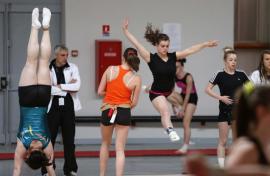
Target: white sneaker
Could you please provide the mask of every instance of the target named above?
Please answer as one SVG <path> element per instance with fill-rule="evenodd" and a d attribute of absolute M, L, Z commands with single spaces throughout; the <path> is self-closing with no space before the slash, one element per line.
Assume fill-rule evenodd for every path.
<path fill-rule="evenodd" d="M 32 12 L 32 27 L 37 28 L 35 29 L 39 29 L 41 27 L 41 23 L 39 21 L 39 9 L 38 8 L 34 8 Z"/>
<path fill-rule="evenodd" d="M 77 176 L 77 173 L 73 171 L 72 171 L 66 175 L 64 176 Z"/>
<path fill-rule="evenodd" d="M 70 174 L 70 176 L 77 176 L 77 173 L 73 171 L 71 171 Z"/>
<path fill-rule="evenodd" d="M 169 134 L 168 134 L 171 141 L 171 142 L 175 142 L 180 140 L 180 138 L 177 133 L 173 130 L 172 131 L 171 130 Z"/>
<path fill-rule="evenodd" d="M 50 9 L 47 8 L 43 8 L 43 19 L 42 24 L 44 29 L 48 29 L 50 25 L 51 13 Z"/>

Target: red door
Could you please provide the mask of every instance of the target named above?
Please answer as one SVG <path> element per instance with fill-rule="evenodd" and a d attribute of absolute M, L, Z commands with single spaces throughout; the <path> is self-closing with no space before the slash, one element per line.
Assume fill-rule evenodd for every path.
<path fill-rule="evenodd" d="M 119 65 L 121 64 L 122 54 L 122 42 L 119 40 L 96 40 L 95 43 L 96 54 L 95 52 L 96 60 L 96 91 L 97 89 L 99 84 L 102 76 L 107 67 L 111 65 Z"/>

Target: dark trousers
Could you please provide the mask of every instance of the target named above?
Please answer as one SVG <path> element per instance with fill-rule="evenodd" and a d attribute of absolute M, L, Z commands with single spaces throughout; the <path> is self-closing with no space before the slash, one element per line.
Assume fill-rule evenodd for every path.
<path fill-rule="evenodd" d="M 75 134 L 75 114 L 74 110 L 73 101 L 66 101 L 65 99 L 65 105 L 63 106 L 58 106 L 58 101 L 53 101 L 52 106 L 49 112 L 47 117 L 48 119 L 48 125 L 51 135 L 51 141 L 53 146 L 54 146 L 58 132 L 59 127 L 61 127 L 64 150 L 64 165 L 63 170 L 65 175 L 66 175 L 72 171 L 77 172 L 78 168 L 75 155 L 75 146 L 74 142 Z M 42 173 L 46 173 L 46 169 L 42 168 Z M 54 163 L 54 167 L 55 169 L 55 165 Z"/>

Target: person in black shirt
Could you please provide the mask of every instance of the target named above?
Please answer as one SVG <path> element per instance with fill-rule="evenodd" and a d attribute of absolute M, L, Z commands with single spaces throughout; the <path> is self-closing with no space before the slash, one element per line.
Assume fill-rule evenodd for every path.
<path fill-rule="evenodd" d="M 234 101 L 234 95 L 237 89 L 242 86 L 245 82 L 249 80 L 247 76 L 244 71 L 236 70 L 237 62 L 237 55 L 235 51 L 231 48 L 224 49 L 224 64 L 225 66 L 223 70 L 221 70 L 214 74 L 213 78 L 209 82 L 205 90 L 207 94 L 214 98 L 219 100 L 219 117 L 218 115 L 219 140 L 217 150 L 218 160 L 220 167 L 224 167 L 225 157 L 225 146 L 228 138 L 229 128 L 231 124 L 232 118 L 232 109 Z M 215 85 L 219 86 L 220 95 L 213 91 Z"/>
<path fill-rule="evenodd" d="M 77 175 L 78 166 L 77 165 L 75 153 L 75 111 L 81 110 L 81 105 L 78 96 L 77 92 L 79 91 L 81 83 L 79 71 L 77 65 L 74 64 L 68 61 L 68 48 L 63 45 L 57 45 L 54 49 L 55 55 L 55 59 L 52 60 L 49 67 L 51 76 L 52 85 L 51 98 L 50 102 L 48 106 L 48 124 L 51 135 L 51 140 L 54 147 L 57 136 L 59 128 L 61 127 L 64 151 L 64 164 L 63 168 L 64 174 L 70 176 Z M 42 172 L 43 175 L 46 175 L 46 171 L 43 167 Z"/>
<path fill-rule="evenodd" d="M 269 155 L 270 139 L 270 132 L 269 128 L 270 120 L 270 87 L 266 85 L 259 85 L 255 86 L 250 80 L 240 89 L 237 90 L 235 97 L 236 101 L 233 110 L 233 117 L 235 120 L 235 126 L 233 126 L 235 134 L 235 139 L 232 146 L 230 148 L 224 169 L 214 167 L 207 164 L 207 160 L 200 155 L 189 155 L 186 162 L 188 173 L 195 175 L 230 175 L 234 176 L 239 175 L 265 175 L 265 176 L 269 175 L 270 153 Z"/>
<path fill-rule="evenodd" d="M 128 20 L 125 20 L 122 27 L 125 35 L 128 39 L 136 48 L 141 57 L 145 60 L 149 67 L 153 75 L 153 82 L 149 93 L 149 97 L 152 103 L 156 110 L 160 113 L 161 117 L 161 121 L 163 126 L 166 130 L 169 137 L 172 142 L 177 141 L 180 139 L 178 135 L 173 128 L 170 112 L 167 102 L 167 98 L 172 92 L 174 88 L 175 82 L 176 65 L 176 61 L 186 57 L 203 49 L 207 47 L 213 47 L 217 45 L 217 41 L 209 41 L 198 44 L 191 47 L 182 51 L 178 51 L 170 53 L 168 52 L 169 48 L 170 41 L 168 35 L 162 33 L 157 29 L 153 30 L 151 24 L 147 25 L 145 35 L 146 40 L 156 47 L 157 53 L 152 54 L 142 46 L 139 42 L 128 30 Z"/>

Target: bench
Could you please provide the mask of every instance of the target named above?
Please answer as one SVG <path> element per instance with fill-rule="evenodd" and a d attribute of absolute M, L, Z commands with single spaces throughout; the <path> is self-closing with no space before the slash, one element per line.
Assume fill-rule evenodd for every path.
<path fill-rule="evenodd" d="M 132 126 L 136 126 L 136 122 L 160 122 L 160 116 L 132 116 Z M 76 123 L 96 123 L 100 122 L 100 116 L 77 116 L 75 119 Z M 206 122 L 218 122 L 218 120 L 217 116 L 194 116 L 192 120 L 192 122 L 199 122 L 204 126 Z M 172 116 L 172 122 L 182 122 L 182 118 L 177 118 L 174 116 Z"/>

